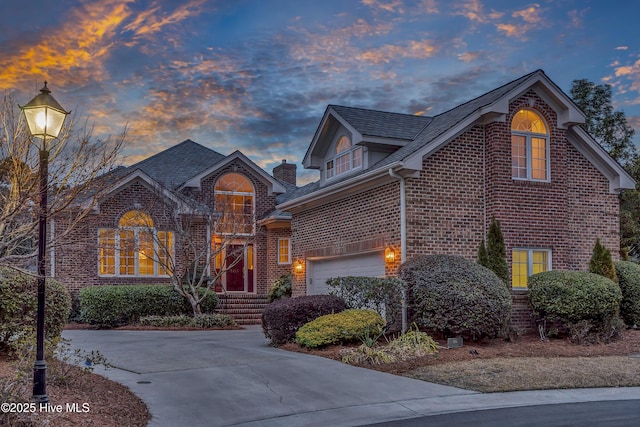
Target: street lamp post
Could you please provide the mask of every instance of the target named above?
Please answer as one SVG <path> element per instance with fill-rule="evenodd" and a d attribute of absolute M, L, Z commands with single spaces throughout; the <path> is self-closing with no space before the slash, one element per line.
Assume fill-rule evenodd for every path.
<path fill-rule="evenodd" d="M 36 338 L 37 342 L 36 355 L 36 360 L 34 364 L 33 399 L 37 402 L 48 402 L 46 391 L 46 365 L 44 357 L 45 302 L 45 277 L 46 235 L 47 219 L 48 167 L 49 153 L 47 145 L 47 139 L 54 139 L 58 137 L 66 116 L 69 112 L 65 111 L 56 100 L 52 97 L 45 81 L 44 85 L 39 94 L 24 106 L 20 107 L 24 113 L 28 126 L 31 135 L 42 140 L 39 150 L 39 207 L 38 234 L 37 273 L 37 327 Z"/>

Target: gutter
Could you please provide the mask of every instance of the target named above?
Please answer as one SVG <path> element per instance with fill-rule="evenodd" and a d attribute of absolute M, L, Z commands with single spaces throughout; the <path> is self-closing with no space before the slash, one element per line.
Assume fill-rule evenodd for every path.
<path fill-rule="evenodd" d="M 391 168 L 389 168 L 388 172 L 390 176 L 399 180 L 400 186 L 400 217 L 401 239 L 401 262 L 403 265 L 406 261 L 406 238 L 407 234 L 406 227 L 406 189 L 405 178 L 400 175 Z M 407 331 L 407 310 L 406 289 L 403 285 L 401 293 L 402 302 L 402 331 L 403 333 Z"/>
<path fill-rule="evenodd" d="M 391 168 L 389 168 L 388 172 L 390 176 L 399 180 L 400 184 L 400 214 L 401 248 L 401 263 L 404 263 L 406 260 L 406 234 L 407 236 L 406 227 L 406 193 L 405 178 L 400 175 Z"/>

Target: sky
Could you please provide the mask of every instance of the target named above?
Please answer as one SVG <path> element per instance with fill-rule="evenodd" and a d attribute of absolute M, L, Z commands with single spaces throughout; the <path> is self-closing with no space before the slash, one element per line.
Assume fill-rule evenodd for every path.
<path fill-rule="evenodd" d="M 23 104 L 35 96 L 45 80 L 57 101 L 94 127 L 93 135 L 103 138 L 120 133 L 126 124 L 129 133 L 122 163 L 126 166 L 188 139 L 227 155 L 238 149 L 269 172 L 284 159 L 298 165 L 299 184 L 318 179 L 318 171 L 304 171 L 300 164 L 328 103 L 410 114 L 436 115 L 539 68 L 568 94 L 574 79 L 611 84 L 615 109 L 624 111 L 629 123 L 640 135 L 640 40 L 637 19 L 640 14 L 640 2 L 617 0 L 544 0 L 539 2 L 491 0 L 28 0 L 0 0 L 0 90 Z"/>

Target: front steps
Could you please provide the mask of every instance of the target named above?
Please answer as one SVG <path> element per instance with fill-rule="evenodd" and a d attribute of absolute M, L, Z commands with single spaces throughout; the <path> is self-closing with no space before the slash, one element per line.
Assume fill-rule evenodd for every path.
<path fill-rule="evenodd" d="M 268 303 L 266 296 L 260 296 L 248 294 L 218 294 L 218 306 L 216 311 L 219 313 L 229 315 L 235 320 L 238 325 L 260 325 L 262 312 Z"/>

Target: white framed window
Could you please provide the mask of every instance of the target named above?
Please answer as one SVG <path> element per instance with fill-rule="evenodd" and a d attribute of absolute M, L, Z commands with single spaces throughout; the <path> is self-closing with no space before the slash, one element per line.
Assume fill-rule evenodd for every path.
<path fill-rule="evenodd" d="M 549 138 L 548 129 L 541 116 L 533 111 L 522 109 L 515 114 L 511 126 L 511 143 L 512 177 L 514 179 L 540 181 L 549 181 Z"/>
<path fill-rule="evenodd" d="M 150 217 L 143 212 L 134 210 L 124 214 L 121 218 L 117 229 L 98 229 L 98 244 L 99 249 L 98 258 L 98 272 L 100 276 L 166 277 L 170 274 L 170 263 L 174 248 L 173 232 L 169 231 L 156 230 Z"/>
<path fill-rule="evenodd" d="M 514 248 L 512 251 L 512 288 L 527 290 L 527 285 L 528 277 L 534 274 L 551 270 L 552 262 L 552 250 L 546 249 Z"/>
<path fill-rule="evenodd" d="M 291 242 L 289 238 L 278 238 L 278 254 L 277 252 L 278 261 L 277 259 L 278 264 L 291 264 Z"/>
<path fill-rule="evenodd" d="M 349 137 L 343 134 L 339 139 L 336 145 L 335 156 L 329 160 L 325 162 L 325 178 L 330 179 L 341 175 L 348 172 L 362 167 L 362 147 L 358 146 L 353 146 Z"/>
<path fill-rule="evenodd" d="M 217 231 L 222 234 L 245 235 L 254 235 L 254 214 L 255 206 L 254 204 L 255 194 L 253 186 L 249 179 L 242 174 L 233 172 L 222 175 L 216 182 L 214 191 L 215 195 L 215 209 L 223 215 L 217 225 Z"/>

